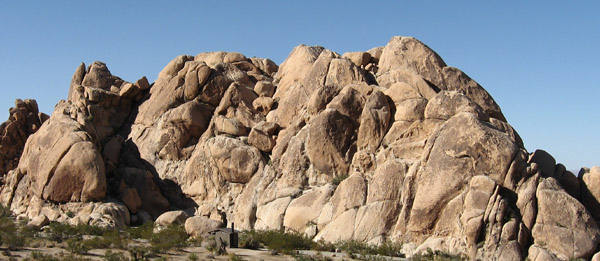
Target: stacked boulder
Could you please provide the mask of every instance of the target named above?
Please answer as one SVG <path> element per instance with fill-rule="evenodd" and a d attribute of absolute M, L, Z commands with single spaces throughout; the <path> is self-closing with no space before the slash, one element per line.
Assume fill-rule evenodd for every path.
<path fill-rule="evenodd" d="M 597 222 L 600 218 L 600 169 L 583 170 L 578 179 L 544 151 L 527 152 L 518 134 L 507 122 L 498 105 L 486 90 L 460 70 L 449 66 L 429 47 L 412 37 L 393 37 L 386 46 L 340 55 L 322 47 L 301 45 L 293 49 L 288 58 L 279 66 L 268 59 L 247 57 L 238 53 L 215 52 L 174 58 L 160 73 L 156 81 L 150 84 L 143 78 L 132 84 L 112 75 L 104 64 L 97 62 L 86 68 L 80 65 L 73 78 L 68 100 L 59 102 L 53 115 L 27 142 L 17 167 L 9 172 L 0 196 L 15 212 L 29 217 L 46 216 L 49 220 L 118 226 L 139 223 L 157 218 L 159 225 L 181 223 L 194 236 L 234 222 L 237 228 L 293 231 L 324 241 L 355 240 L 371 244 L 380 244 L 387 241 L 402 242 L 406 253 L 411 255 L 432 249 L 482 259 L 514 260 L 519 259 L 543 260 L 589 258 L 598 250 L 600 235 Z M 75 217 L 65 216 L 67 209 L 76 213 Z"/>

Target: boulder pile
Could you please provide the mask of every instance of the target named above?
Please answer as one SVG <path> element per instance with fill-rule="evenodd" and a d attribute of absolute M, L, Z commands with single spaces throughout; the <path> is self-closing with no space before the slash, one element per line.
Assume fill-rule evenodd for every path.
<path fill-rule="evenodd" d="M 163 225 L 179 223 L 194 235 L 235 222 L 236 228 L 292 231 L 325 241 L 355 240 L 371 244 L 401 241 L 408 256 L 432 249 L 487 260 L 564 260 L 593 257 L 600 242 L 600 168 L 584 169 L 576 176 L 544 151 L 526 152 L 522 141 L 490 94 L 461 70 L 446 65 L 440 56 L 413 37 L 393 37 L 386 46 L 340 55 L 323 47 L 299 45 L 295 48 L 280 66 L 268 59 L 247 57 L 239 53 L 215 52 L 178 56 L 166 65 L 153 84 L 144 77 L 131 83 L 114 76 L 102 62 L 79 66 L 72 79 L 67 100 L 60 100 L 50 118 L 38 112 L 35 100 L 18 101 L 8 121 L 0 126 L 0 173 L 3 177 L 0 201 L 17 214 L 37 220 L 120 227 L 156 220 Z"/>

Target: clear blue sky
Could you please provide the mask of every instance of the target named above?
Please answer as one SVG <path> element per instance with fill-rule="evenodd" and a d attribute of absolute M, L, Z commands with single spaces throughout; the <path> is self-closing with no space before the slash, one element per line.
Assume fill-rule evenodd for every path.
<path fill-rule="evenodd" d="M 77 65 L 82 61 L 88 64 L 96 59 L 106 62 L 113 73 L 131 82 L 144 75 L 153 81 L 164 65 L 177 55 L 219 50 L 240 52 L 248 56 L 268 57 L 278 63 L 282 62 L 294 46 L 301 44 L 322 45 L 339 53 L 368 49 L 385 44 L 394 35 L 405 35 L 417 37 L 439 53 L 448 64 L 463 70 L 488 90 L 500 105 L 509 121 L 521 135 L 529 152 L 539 147 L 547 150 L 573 171 L 582 166 L 600 165 L 599 112 L 600 86 L 600 21 L 598 1 L 515 1 L 511 3 L 504 1 L 278 1 L 10 1 L 0 0 L 0 121 L 5 120 L 15 98 L 36 98 L 43 112 L 51 113 L 58 100 L 66 98 L 70 79 Z"/>

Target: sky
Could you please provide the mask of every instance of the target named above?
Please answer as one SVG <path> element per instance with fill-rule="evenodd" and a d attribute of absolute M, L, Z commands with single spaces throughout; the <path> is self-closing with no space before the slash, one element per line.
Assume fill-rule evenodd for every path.
<path fill-rule="evenodd" d="M 177 55 L 214 51 L 238 51 L 249 57 L 267 57 L 279 64 L 283 62 L 293 47 L 302 44 L 323 46 L 336 52 L 361 51 L 385 45 L 393 35 L 414 36 L 436 51 L 449 65 L 459 68 L 481 84 L 496 100 L 509 122 L 524 139 L 526 150 L 545 149 L 570 170 L 578 171 L 581 166 L 600 165 L 599 113 L 600 85 L 600 55 L 598 51 L 600 36 L 600 1 L 308 1 L 0 1 L 0 122 L 8 118 L 8 110 L 17 98 L 32 98 L 37 100 L 41 111 L 50 114 L 58 101 L 66 98 L 72 74 L 81 62 L 88 64 L 97 60 L 105 62 L 113 74 L 129 81 L 134 81 L 145 75 L 152 82 L 164 66 Z"/>

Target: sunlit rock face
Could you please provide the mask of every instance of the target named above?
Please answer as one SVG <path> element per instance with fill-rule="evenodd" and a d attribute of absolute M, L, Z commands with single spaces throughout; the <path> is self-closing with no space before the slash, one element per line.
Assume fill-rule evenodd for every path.
<path fill-rule="evenodd" d="M 341 55 L 319 46 L 297 46 L 280 66 L 268 59 L 249 58 L 239 53 L 215 52 L 178 56 L 167 64 L 153 84 L 144 78 L 131 83 L 114 76 L 102 62 L 77 67 L 66 99 L 58 103 L 51 117 L 39 114 L 34 100 L 18 101 L 8 121 L 1 125 L 0 170 L 4 175 L 0 200 L 18 215 L 53 221 L 123 227 L 179 212 L 175 221 L 195 233 L 234 222 L 239 229 L 264 229 L 293 231 L 324 241 L 355 240 L 375 245 L 388 241 L 403 243 L 408 256 L 432 249 L 487 260 L 591 258 L 600 240 L 597 222 L 600 215 L 599 169 L 583 170 L 577 178 L 543 150 L 527 153 L 517 132 L 508 123 L 491 95 L 459 69 L 447 66 L 438 54 L 413 37 L 393 37 L 385 46 Z"/>

